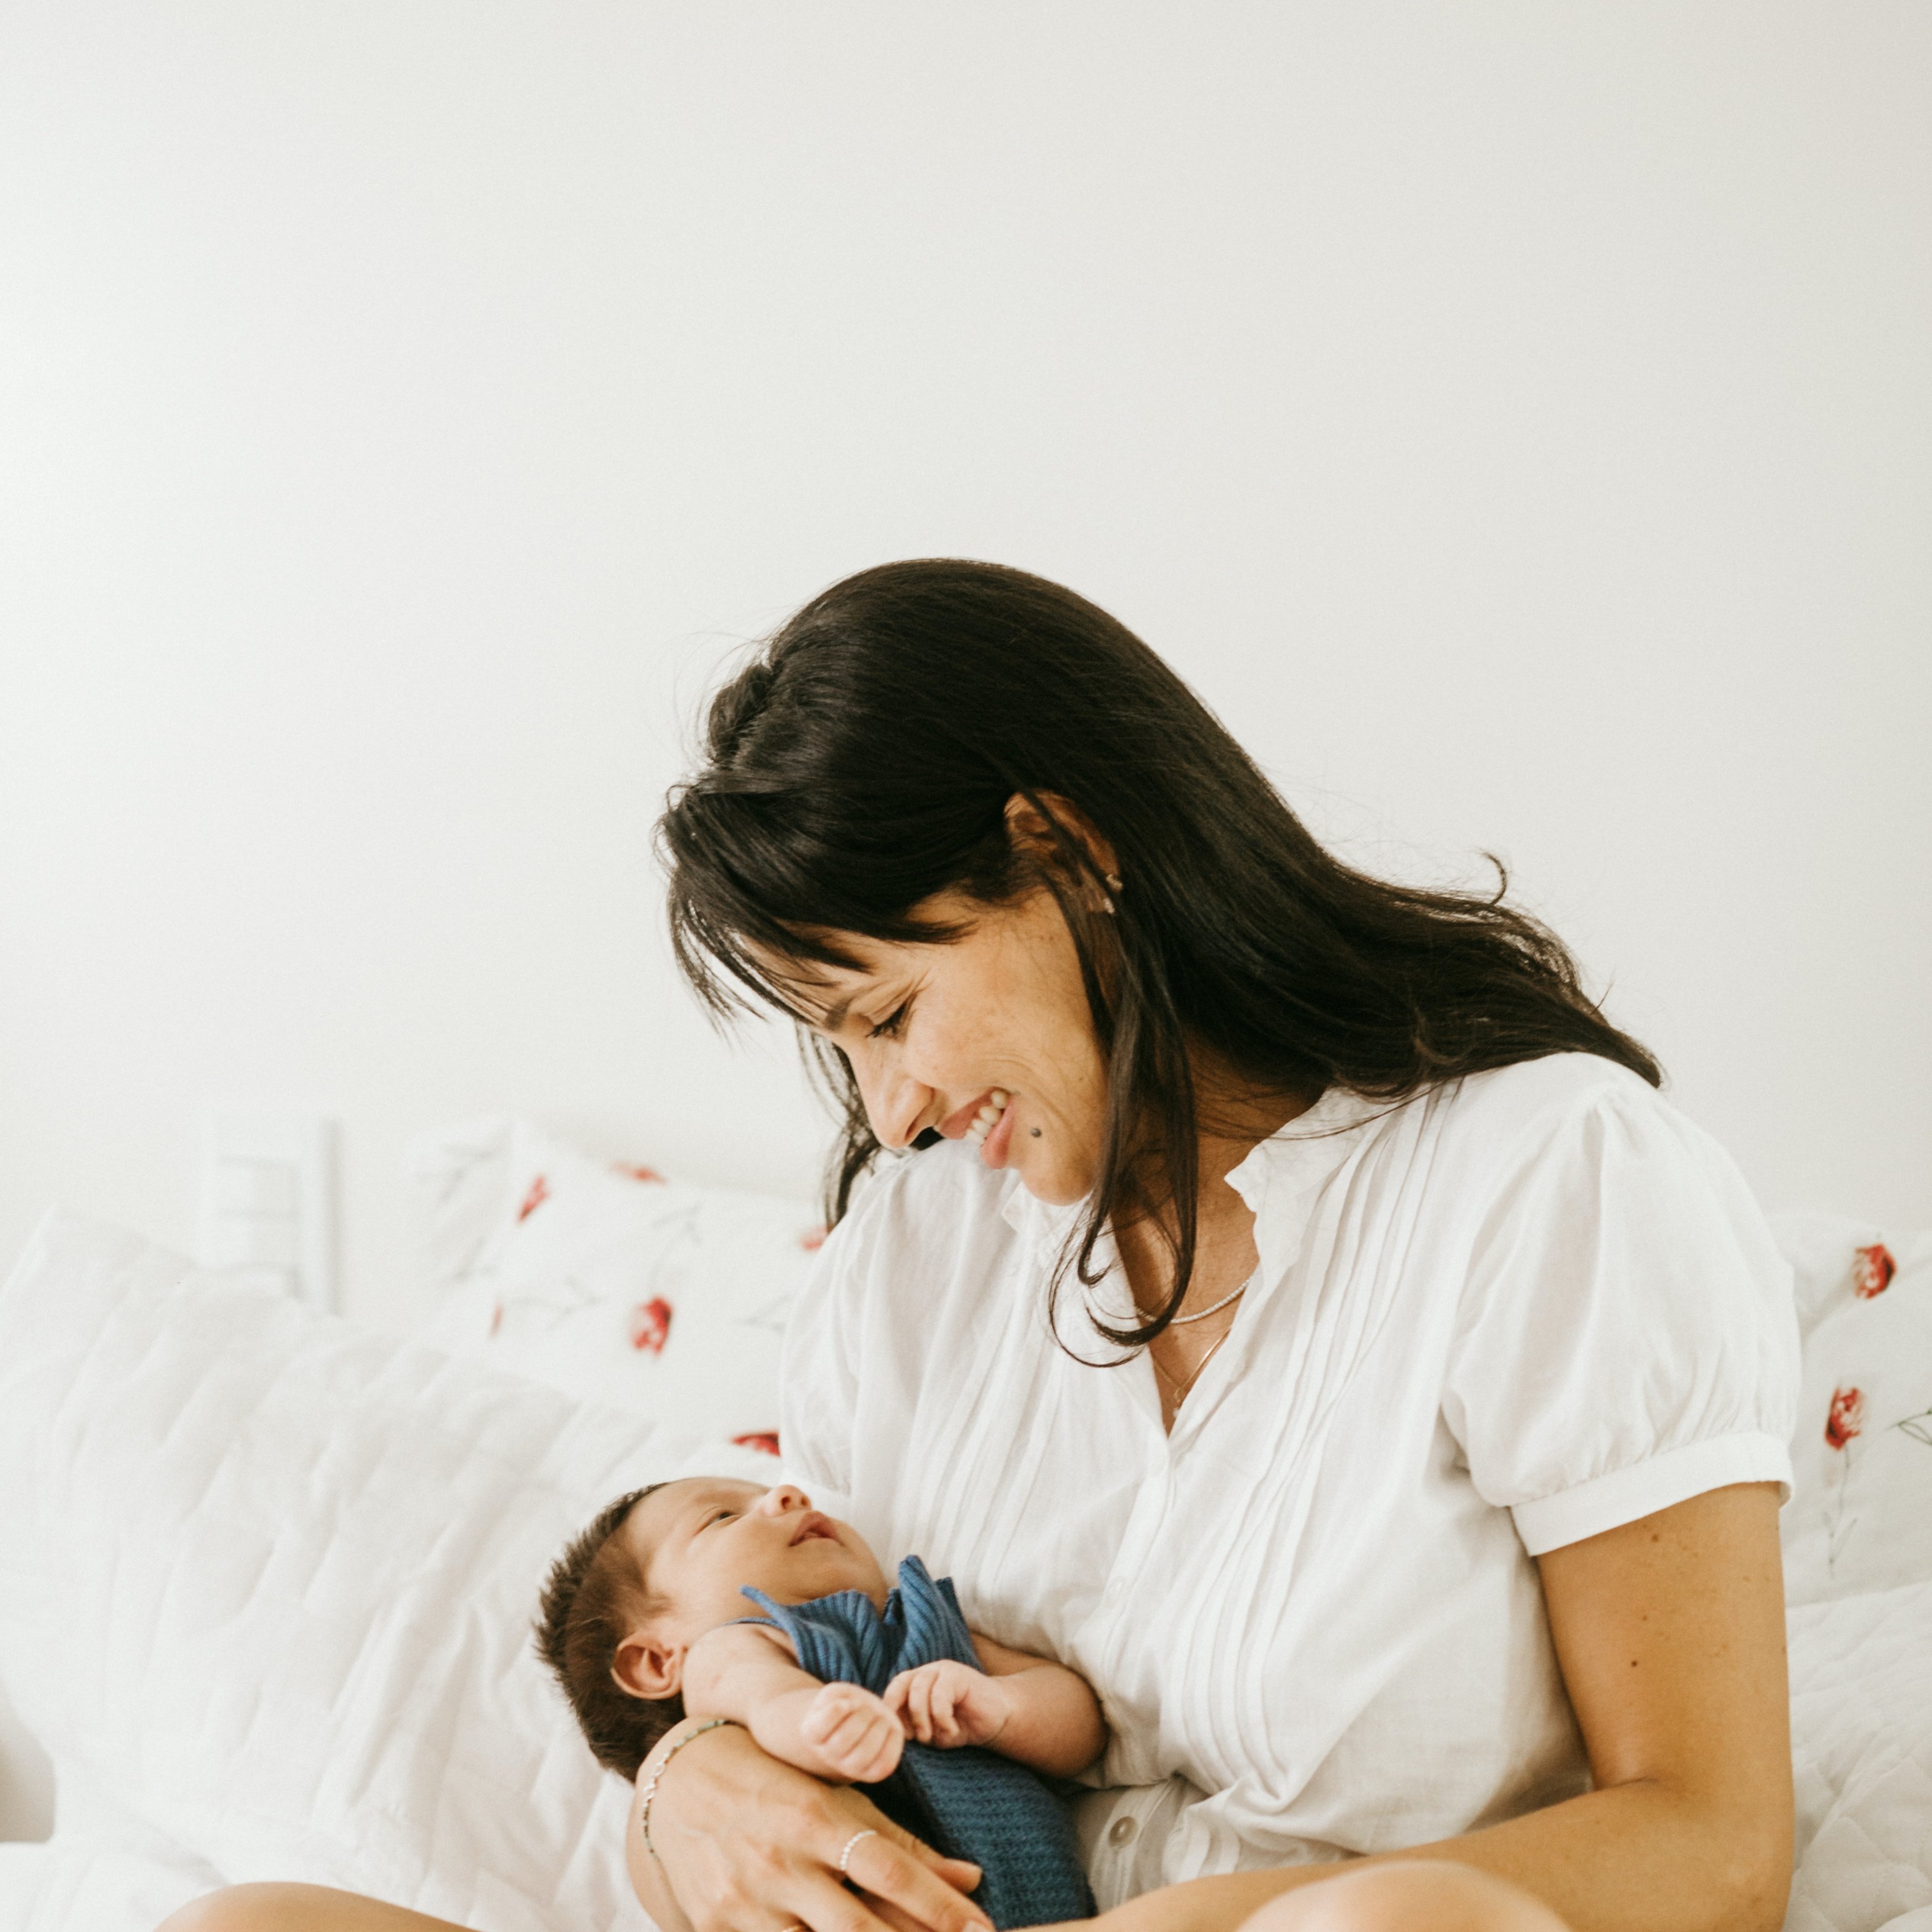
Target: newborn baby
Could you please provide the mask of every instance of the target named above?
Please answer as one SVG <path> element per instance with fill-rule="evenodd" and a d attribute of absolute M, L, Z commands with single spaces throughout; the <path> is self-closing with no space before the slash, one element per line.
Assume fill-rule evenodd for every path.
<path fill-rule="evenodd" d="M 1090 1916 L 1093 1910 L 1065 1808 L 1036 1774 L 1070 1777 L 1097 1759 L 1106 1742 L 1104 1722 L 1092 1690 L 1066 1667 L 997 1644 L 966 1628 L 949 1580 L 933 1580 L 916 1556 L 902 1564 L 896 1589 L 855 1531 L 815 1511 L 799 1489 L 698 1477 L 653 1486 L 614 1502 L 566 1550 L 546 1582 L 538 1639 L 599 1760 L 629 1778 L 664 1733 L 686 1715 L 729 1718 L 746 1726 L 766 1751 L 822 1778 L 872 1785 L 880 1808 L 943 1852 L 979 1864 L 985 1876 L 975 1898 L 999 1927 Z"/>

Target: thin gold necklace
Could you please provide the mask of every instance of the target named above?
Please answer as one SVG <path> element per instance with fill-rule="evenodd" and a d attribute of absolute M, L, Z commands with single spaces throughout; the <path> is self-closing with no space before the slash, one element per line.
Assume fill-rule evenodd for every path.
<path fill-rule="evenodd" d="M 1211 1344 L 1184 1379 L 1177 1383 L 1150 1352 L 1149 1359 L 1157 1375 L 1168 1384 L 1174 1409 L 1178 1411 L 1199 1376 L 1232 1333 L 1232 1324 Z"/>

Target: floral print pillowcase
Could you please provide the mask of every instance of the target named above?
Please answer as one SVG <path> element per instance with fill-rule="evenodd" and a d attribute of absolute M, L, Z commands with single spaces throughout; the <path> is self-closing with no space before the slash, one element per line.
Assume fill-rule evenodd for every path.
<path fill-rule="evenodd" d="M 1782 1524 L 1788 1600 L 1798 1605 L 1932 1578 L 1932 1234 L 1904 1233 L 1820 1213 L 1779 1216 L 1772 1225 L 1794 1269 L 1804 1364 L 1792 1454 L 1796 1486 Z"/>
<path fill-rule="evenodd" d="M 671 1427 L 776 1454 L 779 1359 L 786 1319 L 824 1232 L 813 1209 L 800 1202 L 668 1178 L 652 1167 L 602 1162 L 524 1122 L 496 1121 L 452 1132 L 416 1150 L 413 1176 L 430 1210 L 422 1242 L 440 1303 L 424 1338 L 466 1358 L 490 1363 L 588 1400 L 633 1410 Z"/>

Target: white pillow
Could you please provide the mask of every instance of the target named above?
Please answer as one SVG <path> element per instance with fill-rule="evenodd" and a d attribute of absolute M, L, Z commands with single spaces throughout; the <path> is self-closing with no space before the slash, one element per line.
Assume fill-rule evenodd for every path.
<path fill-rule="evenodd" d="M 1932 1234 L 1904 1233 L 1832 1215 L 1808 1214 L 1780 1216 L 1772 1223 L 1781 1248 L 1793 1265 L 1803 1349 L 1798 1420 L 1792 1444 L 1795 1488 L 1782 1520 L 1788 1601 L 1799 1606 L 1932 1579 Z"/>
<path fill-rule="evenodd" d="M 182 1860 L 230 1881 L 293 1878 L 364 1891 L 489 1932 L 643 1927 L 622 1867 L 626 1785 L 596 1766 L 529 1641 L 539 1581 L 562 1543 L 610 1496 L 640 1482 L 703 1469 L 769 1477 L 770 1460 L 611 1412 L 207 1275 L 123 1232 L 57 1214 L 43 1223 L 0 1299 L 0 1670 L 23 1720 L 50 1750 L 61 1798 L 56 1844 L 67 1838 L 75 1792 L 143 1823 Z"/>
<path fill-rule="evenodd" d="M 425 1333 L 440 1345 L 469 1358 L 498 1364 L 585 1400 L 635 1410 L 670 1426 L 725 1435 L 776 1452 L 780 1356 L 787 1316 L 824 1234 L 815 1212 L 796 1202 L 666 1178 L 652 1169 L 597 1161 L 524 1122 L 482 1123 L 419 1142 L 412 1159 L 419 1188 L 432 1197 L 421 1246 L 444 1298 Z"/>
<path fill-rule="evenodd" d="M 410 1210 L 412 1278 L 438 1298 L 466 1280 L 499 1227 L 510 1190 L 508 1166 L 517 1123 L 508 1116 L 491 1116 L 448 1126 L 416 1137 L 406 1151 L 405 1166 Z"/>

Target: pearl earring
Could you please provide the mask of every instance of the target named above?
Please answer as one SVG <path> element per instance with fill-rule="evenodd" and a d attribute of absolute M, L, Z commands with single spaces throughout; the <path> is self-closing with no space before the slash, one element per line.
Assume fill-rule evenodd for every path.
<path fill-rule="evenodd" d="M 1115 915 L 1117 910 L 1112 895 L 1118 895 L 1123 889 L 1123 880 L 1118 874 L 1110 873 L 1102 875 L 1110 895 L 1103 898 L 1101 910 L 1109 916 Z"/>

